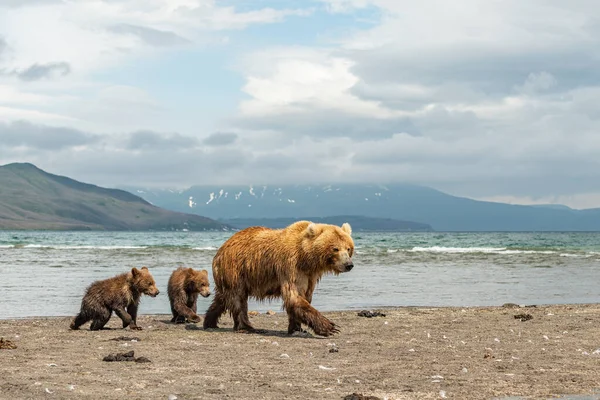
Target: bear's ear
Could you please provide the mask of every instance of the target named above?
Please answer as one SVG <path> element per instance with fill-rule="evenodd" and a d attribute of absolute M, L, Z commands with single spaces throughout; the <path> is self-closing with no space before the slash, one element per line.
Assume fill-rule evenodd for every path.
<path fill-rule="evenodd" d="M 342 230 L 343 231 L 349 235 L 353 234 L 352 233 L 352 229 L 349 223 L 344 223 L 341 228 Z"/>
<path fill-rule="evenodd" d="M 315 237 L 317 234 L 317 226 L 315 223 L 311 223 L 307 226 L 306 231 L 306 235 L 309 237 Z"/>
<path fill-rule="evenodd" d="M 131 271 L 131 272 L 133 276 L 134 277 L 138 276 L 140 273 L 140 272 L 137 268 L 133 267 Z"/>
<path fill-rule="evenodd" d="M 145 266 L 144 266 L 140 269 L 148 271 L 148 268 Z"/>

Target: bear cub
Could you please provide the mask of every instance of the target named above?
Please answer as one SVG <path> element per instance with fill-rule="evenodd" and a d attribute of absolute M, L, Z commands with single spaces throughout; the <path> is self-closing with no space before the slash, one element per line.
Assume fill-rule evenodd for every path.
<path fill-rule="evenodd" d="M 176 323 L 183 323 L 187 321 L 195 323 L 201 321 L 201 317 L 197 315 L 197 299 L 199 294 L 206 298 L 211 295 L 209 285 L 208 274 L 207 270 L 195 270 L 191 268 L 180 267 L 173 272 L 168 282 L 168 294 L 173 316 L 171 322 Z"/>
<path fill-rule="evenodd" d="M 90 330 L 101 330 L 110 319 L 113 311 L 122 319 L 124 329 L 128 327 L 133 330 L 142 330 L 136 323 L 139 302 L 142 293 L 156 298 L 159 292 L 154 280 L 147 267 L 139 269 L 134 267 L 131 271 L 108 279 L 94 282 L 88 287 L 82 300 L 80 311 L 71 324 L 70 329 L 77 330 L 82 325 L 91 320 Z"/>

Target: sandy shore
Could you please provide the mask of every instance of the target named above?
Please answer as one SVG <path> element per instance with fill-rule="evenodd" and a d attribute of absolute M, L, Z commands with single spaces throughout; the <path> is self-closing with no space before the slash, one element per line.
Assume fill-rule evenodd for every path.
<path fill-rule="evenodd" d="M 0 336 L 16 345 L 17 349 L 0 349 L 0 399 L 56 398 L 61 399 L 269 399 L 341 399 L 352 393 L 391 399 L 487 399 L 506 396 L 541 399 L 564 394 L 593 394 L 600 384 L 600 304 L 525 307 L 431 308 L 405 308 L 381 310 L 386 317 L 362 318 L 354 311 L 325 313 L 341 327 L 341 333 L 332 338 L 322 338 L 311 335 L 291 337 L 284 335 L 287 325 L 286 314 L 252 316 L 255 327 L 269 330 L 264 334 L 233 333 L 231 319 L 225 317 L 219 330 L 205 332 L 195 325 L 171 325 L 167 316 L 141 316 L 138 321 L 143 332 L 117 329 L 94 332 L 88 330 L 72 331 L 68 329 L 70 318 L 40 318 L 20 320 L 0 320 Z M 135 357 L 147 357 L 151 363 L 102 361 L 107 354 L 135 350 Z M 120 336 L 139 337 L 138 342 L 110 340 Z M 518 314 L 529 314 L 532 318 L 524 322 L 514 317 Z M 114 316 L 108 326 L 119 327 L 119 320 Z"/>

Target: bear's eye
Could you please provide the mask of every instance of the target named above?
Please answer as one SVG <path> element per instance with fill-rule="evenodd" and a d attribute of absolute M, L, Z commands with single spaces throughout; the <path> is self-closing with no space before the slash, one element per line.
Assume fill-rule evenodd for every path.
<path fill-rule="evenodd" d="M 333 248 L 334 253 L 335 252 L 339 252 L 339 248 L 335 247 L 337 248 Z"/>

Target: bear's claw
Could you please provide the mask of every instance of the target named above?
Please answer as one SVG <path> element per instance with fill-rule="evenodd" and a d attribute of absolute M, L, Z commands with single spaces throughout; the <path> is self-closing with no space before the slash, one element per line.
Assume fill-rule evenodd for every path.
<path fill-rule="evenodd" d="M 313 327 L 312 327 L 314 332 L 318 335 L 328 337 L 340 332 L 338 328 L 337 329 L 337 325 L 325 318 L 324 317 L 324 321 L 320 321 L 320 323 Z"/>

